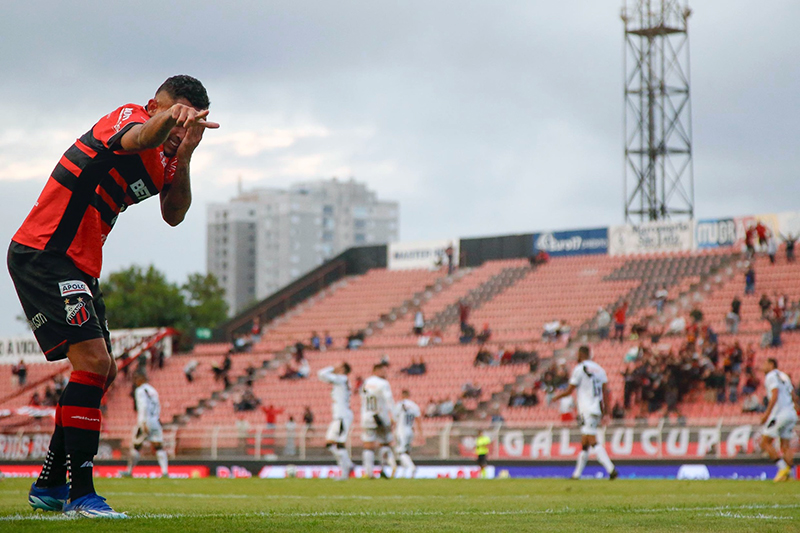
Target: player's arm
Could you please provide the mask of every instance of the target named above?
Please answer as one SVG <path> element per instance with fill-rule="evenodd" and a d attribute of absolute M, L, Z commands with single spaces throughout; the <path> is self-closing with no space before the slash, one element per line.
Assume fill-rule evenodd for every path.
<path fill-rule="evenodd" d="M 554 402 L 561 399 L 562 398 L 571 395 L 574 391 L 576 386 L 570 383 L 566 389 L 556 394 L 551 398 L 551 402 Z"/>
<path fill-rule="evenodd" d="M 334 374 L 334 366 L 329 366 L 321 369 L 318 373 L 318 377 L 321 381 L 329 383 L 335 383 Z"/>
<path fill-rule="evenodd" d="M 192 107 L 181 104 L 174 104 L 170 108 L 155 114 L 143 124 L 134 125 L 120 138 L 120 145 L 123 150 L 130 152 L 136 152 L 159 147 L 165 142 L 171 131 L 177 125 L 189 128 L 200 123 L 204 127 L 215 128 L 220 126 L 215 123 L 205 122 L 205 117 L 209 114 L 208 110 L 198 111 Z"/>
<path fill-rule="evenodd" d="M 769 402 L 766 409 L 761 421 L 762 424 L 766 423 L 777 401 L 778 395 L 778 389 L 774 388 L 771 392 Z"/>
<path fill-rule="evenodd" d="M 137 426 L 146 430 L 147 428 L 147 422 L 148 398 L 146 392 L 140 388 L 135 391 L 135 397 L 137 416 Z"/>

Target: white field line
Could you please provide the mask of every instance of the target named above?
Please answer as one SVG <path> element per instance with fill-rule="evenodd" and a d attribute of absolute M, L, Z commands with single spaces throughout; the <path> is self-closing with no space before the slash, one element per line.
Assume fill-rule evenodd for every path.
<path fill-rule="evenodd" d="M 366 518 L 397 517 L 435 517 L 458 516 L 525 516 L 548 515 L 566 515 L 583 513 L 654 514 L 670 512 L 689 513 L 703 512 L 706 517 L 763 520 L 790 520 L 794 518 L 762 514 L 743 514 L 735 511 L 771 510 L 794 509 L 800 508 L 800 504 L 755 504 L 751 505 L 730 505 L 710 507 L 676 507 L 623 509 L 609 508 L 574 508 L 566 507 L 558 509 L 490 511 L 455 511 L 451 512 L 439 511 L 332 511 L 310 512 L 277 512 L 211 513 L 142 513 L 129 515 L 133 519 L 187 519 L 200 518 L 204 519 L 215 518 L 272 518 L 276 517 L 321 518 L 361 517 Z M 39 513 L 7 515 L 0 517 L 0 522 L 61 520 L 70 519 L 63 515 Z"/>

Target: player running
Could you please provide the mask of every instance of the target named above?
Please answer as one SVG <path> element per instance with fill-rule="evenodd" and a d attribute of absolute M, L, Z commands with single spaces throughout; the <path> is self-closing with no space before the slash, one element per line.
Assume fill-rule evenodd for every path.
<path fill-rule="evenodd" d="M 601 422 L 608 404 L 607 377 L 606 372 L 598 364 L 591 360 L 591 354 L 588 346 L 583 345 L 579 348 L 577 357 L 578 363 L 573 370 L 567 389 L 553 396 L 552 401 L 556 401 L 571 394 L 577 389 L 577 398 L 579 417 L 581 428 L 581 441 L 582 449 L 578 456 L 576 467 L 572 475 L 572 479 L 580 479 L 591 452 L 595 453 L 598 460 L 608 473 L 611 480 L 615 480 L 618 474 L 604 447 L 597 444 L 597 429 Z"/>
<path fill-rule="evenodd" d="M 797 419 L 796 411 L 798 400 L 790 379 L 785 373 L 779 370 L 777 360 L 769 357 L 764 363 L 763 370 L 765 374 L 765 386 L 769 402 L 761 421 L 763 425 L 761 446 L 767 453 L 772 461 L 775 461 L 778 470 L 774 480 L 776 482 L 788 480 L 793 467 L 793 454 L 790 445 Z M 779 438 L 781 454 L 775 449 L 774 441 Z"/>
<path fill-rule="evenodd" d="M 381 477 L 388 477 L 382 468 L 388 463 L 393 472 L 397 466 L 391 449 L 393 424 L 392 411 L 394 404 L 390 385 L 386 379 L 387 367 L 386 363 L 378 363 L 373 368 L 373 374 L 364 381 L 360 391 L 362 403 L 361 418 L 363 450 L 362 457 L 363 461 L 364 477 L 372 478 L 373 476 L 376 443 L 380 444 Z"/>
<path fill-rule="evenodd" d="M 342 362 L 337 367 L 329 366 L 322 369 L 318 372 L 319 379 L 331 385 L 332 413 L 333 417 L 326 434 L 326 447 L 331 451 L 341 471 L 341 479 L 348 479 L 353 467 L 346 445 L 347 440 L 353 420 L 353 415 L 350 405 L 350 388 L 348 376 L 351 370 L 350 365 L 346 362 Z"/>
<path fill-rule="evenodd" d="M 402 390 L 402 400 L 395 405 L 394 416 L 397 426 L 397 440 L 396 451 L 399 457 L 400 465 L 405 470 L 402 477 L 414 478 L 416 471 L 416 467 L 410 456 L 410 451 L 413 444 L 416 430 L 416 434 L 422 435 L 421 418 L 421 412 L 419 406 L 410 399 L 410 394 L 408 390 Z"/>
<path fill-rule="evenodd" d="M 191 203 L 190 160 L 206 129 L 220 126 L 207 120 L 209 101 L 204 85 L 190 76 L 175 76 L 165 80 L 145 106 L 127 103 L 103 117 L 62 155 L 30 213 L 12 239 L 8 253 L 8 268 L 30 326 L 48 362 L 68 358 L 72 366 L 71 377 L 56 407 L 55 428 L 42 471 L 29 493 L 29 503 L 37 510 L 62 511 L 71 516 L 125 518 L 96 494 L 93 482 L 93 459 L 98 450 L 101 422 L 100 401 L 117 374 L 105 318 L 105 307 L 98 281 L 101 272 L 103 243 L 123 210 L 150 197 L 160 194 L 161 216 L 171 227 L 182 223 Z"/>
<path fill-rule="evenodd" d="M 147 376 L 143 373 L 137 373 L 134 377 L 134 383 L 136 387 L 134 392 L 137 415 L 136 433 L 133 439 L 127 469 L 120 474 L 124 476 L 131 476 L 133 471 L 141 456 L 140 450 L 145 442 L 149 442 L 154 450 L 161 470 L 161 477 L 168 477 L 168 454 L 163 448 L 163 432 L 160 420 L 161 407 L 158 393 L 154 387 L 147 382 Z"/>

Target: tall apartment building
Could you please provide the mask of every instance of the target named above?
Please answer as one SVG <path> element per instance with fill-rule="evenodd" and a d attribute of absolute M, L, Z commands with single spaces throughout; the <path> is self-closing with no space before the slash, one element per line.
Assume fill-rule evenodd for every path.
<path fill-rule="evenodd" d="M 287 189 L 260 189 L 241 193 L 227 203 L 209 204 L 207 208 L 207 270 L 216 276 L 226 291 L 226 298 L 231 312 L 237 312 L 254 302 L 264 298 L 344 250 L 352 246 L 389 243 L 398 240 L 399 222 L 399 207 L 397 202 L 378 200 L 376 193 L 368 190 L 365 184 L 353 180 L 343 181 L 334 179 L 298 183 Z"/>

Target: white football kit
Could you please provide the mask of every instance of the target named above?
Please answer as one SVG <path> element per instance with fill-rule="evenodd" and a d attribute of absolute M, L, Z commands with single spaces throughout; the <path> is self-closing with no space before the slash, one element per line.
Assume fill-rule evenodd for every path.
<path fill-rule="evenodd" d="M 335 374 L 333 365 L 319 370 L 318 375 L 319 379 L 332 385 L 331 391 L 332 407 L 332 419 L 330 424 L 326 433 L 326 441 L 344 444 L 347 440 L 353 420 L 353 415 L 350 405 L 350 395 L 351 395 L 348 376 L 343 374 Z"/>
<path fill-rule="evenodd" d="M 390 385 L 385 379 L 372 375 L 365 380 L 360 390 L 362 407 L 361 412 L 361 424 L 363 431 L 362 442 L 378 442 L 382 444 L 389 444 L 393 439 L 391 428 L 392 418 L 392 410 L 394 403 Z"/>
<path fill-rule="evenodd" d="M 139 445 L 147 441 L 154 443 L 163 443 L 163 432 L 160 420 L 160 404 L 158 392 L 148 383 L 144 383 L 135 389 L 135 398 L 137 414 L 137 431 L 133 441 L 134 445 Z"/>
<path fill-rule="evenodd" d="M 765 376 L 765 386 L 768 398 L 772 397 L 773 391 L 778 390 L 777 400 L 770 413 L 770 415 L 763 429 L 763 434 L 771 438 L 791 439 L 797 420 L 797 414 L 795 410 L 793 399 L 793 387 L 790 378 L 783 372 L 775 368 Z"/>
<path fill-rule="evenodd" d="M 396 453 L 409 453 L 414 439 L 414 424 L 417 418 L 421 416 L 421 412 L 419 406 L 414 402 L 409 399 L 404 399 L 396 404 L 394 415 L 395 415 L 397 439 Z"/>
<path fill-rule="evenodd" d="M 596 435 L 598 427 L 602 418 L 603 384 L 608 382 L 606 372 L 596 363 L 590 360 L 586 360 L 576 365 L 568 382 L 575 387 L 577 394 L 578 411 L 581 421 L 581 435 Z"/>

